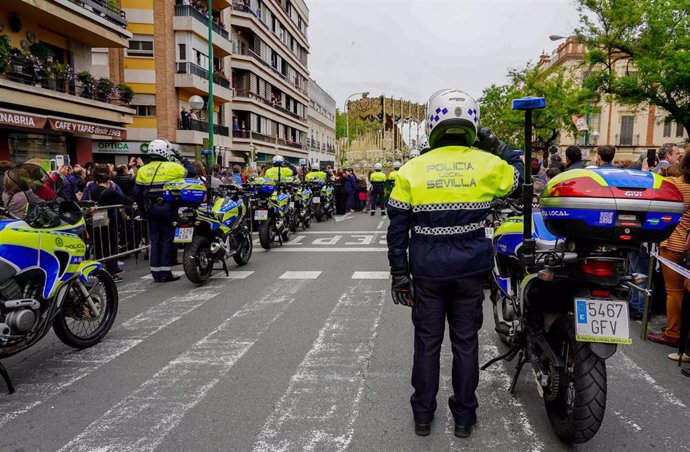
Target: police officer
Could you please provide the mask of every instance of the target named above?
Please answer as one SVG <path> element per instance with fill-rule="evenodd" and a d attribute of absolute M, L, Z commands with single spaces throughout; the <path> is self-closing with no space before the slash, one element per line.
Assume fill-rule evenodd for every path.
<path fill-rule="evenodd" d="M 401 169 L 389 203 L 390 224 L 387 232 L 388 254 L 392 277 L 392 294 L 394 303 L 412 307 L 412 319 L 415 329 L 412 383 L 414 390 L 410 400 L 414 417 L 416 435 L 428 436 L 437 405 L 436 400 L 439 384 L 439 359 L 446 318 L 449 325 L 453 356 L 452 383 L 454 394 L 448 401 L 455 420 L 455 436 L 468 437 L 476 420 L 477 399 L 475 393 L 479 378 L 478 359 L 478 332 L 482 324 L 483 281 L 493 265 L 492 243 L 484 236 L 483 221 L 488 213 L 492 199 L 518 193 L 523 166 L 518 156 L 485 128 L 480 135 L 480 144 L 495 155 L 473 148 L 478 135 L 479 107 L 474 99 L 465 93 L 457 90 L 443 90 L 434 94 L 427 103 L 428 133 L 430 151 L 406 163 Z"/>
<path fill-rule="evenodd" d="M 388 175 L 388 181 L 391 186 L 391 190 L 395 183 L 395 182 L 397 178 L 398 172 L 401 166 L 401 162 L 396 160 L 393 164 L 393 169 Z"/>
<path fill-rule="evenodd" d="M 382 167 L 381 163 L 375 163 L 375 171 L 370 175 L 371 191 L 371 216 L 375 215 L 377 204 L 381 206 L 381 215 L 386 216 L 386 208 L 384 202 L 385 183 L 387 179 L 386 175 L 382 171 Z"/>
<path fill-rule="evenodd" d="M 284 158 L 280 155 L 275 155 L 272 160 L 273 166 L 265 171 L 265 177 L 272 179 L 277 182 L 287 182 L 292 180 L 293 174 L 293 170 L 285 166 Z"/>
<path fill-rule="evenodd" d="M 180 276 L 173 276 L 172 269 L 175 248 L 173 243 L 175 230 L 173 224 L 175 217 L 176 207 L 171 203 L 165 201 L 163 195 L 164 183 L 182 179 L 188 175 L 192 177 L 196 176 L 196 172 L 192 164 L 165 139 L 155 139 L 149 143 L 147 152 L 152 161 L 139 169 L 137 175 L 133 192 L 134 197 L 139 207 L 148 219 L 148 228 L 150 244 L 150 268 L 154 282 L 166 282 L 178 280 Z M 175 162 L 175 160 L 182 162 L 182 164 Z"/>

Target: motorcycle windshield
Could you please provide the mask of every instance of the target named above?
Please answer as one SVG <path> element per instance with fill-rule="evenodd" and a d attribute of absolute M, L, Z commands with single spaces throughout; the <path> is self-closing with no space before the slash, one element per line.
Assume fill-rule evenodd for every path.
<path fill-rule="evenodd" d="M 6 172 L 6 178 L 10 180 L 6 183 L 8 191 L 13 193 L 24 192 L 32 192 L 43 200 L 53 200 L 57 198 L 57 193 L 59 193 L 62 187 L 62 177 L 57 173 L 52 177 L 39 165 L 31 163 L 25 163 L 13 167 Z"/>

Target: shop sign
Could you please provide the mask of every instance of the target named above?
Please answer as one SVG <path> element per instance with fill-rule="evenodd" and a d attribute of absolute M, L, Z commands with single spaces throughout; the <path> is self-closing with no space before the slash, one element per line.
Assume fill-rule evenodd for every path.
<path fill-rule="evenodd" d="M 119 139 L 126 139 L 126 129 L 112 127 L 104 125 L 95 124 L 75 121 L 62 119 L 50 118 L 50 125 L 54 130 L 75 133 L 81 133 L 108 136 Z"/>
<path fill-rule="evenodd" d="M 35 115 L 7 110 L 0 109 L 0 125 L 36 129 L 43 129 L 47 121 L 47 117 L 38 115 Z"/>
<path fill-rule="evenodd" d="M 93 142 L 93 153 L 110 154 L 146 154 L 148 150 L 148 142 L 104 141 L 100 142 Z"/>

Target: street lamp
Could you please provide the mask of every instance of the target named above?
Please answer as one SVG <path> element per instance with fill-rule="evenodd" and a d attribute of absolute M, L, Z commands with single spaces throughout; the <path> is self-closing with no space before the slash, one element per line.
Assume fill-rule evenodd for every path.
<path fill-rule="evenodd" d="M 363 97 L 367 97 L 369 94 L 369 92 L 362 92 L 356 93 L 350 95 L 346 100 L 344 106 L 344 111 L 346 115 L 346 134 L 348 150 L 348 154 L 351 150 L 351 144 L 349 136 L 349 109 L 348 107 L 350 99 L 355 96 L 360 95 Z"/>
<path fill-rule="evenodd" d="M 552 41 L 556 41 L 564 39 L 568 39 L 567 38 L 566 36 L 554 35 L 550 35 L 549 38 Z"/>

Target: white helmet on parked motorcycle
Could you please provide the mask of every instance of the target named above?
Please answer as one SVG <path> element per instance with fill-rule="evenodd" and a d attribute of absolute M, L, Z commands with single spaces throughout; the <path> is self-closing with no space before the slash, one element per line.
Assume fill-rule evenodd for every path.
<path fill-rule="evenodd" d="M 174 159 L 174 155 L 172 151 L 172 147 L 171 143 L 164 139 L 154 139 L 148 144 L 147 153 L 150 156 L 156 158 L 156 157 L 171 161 Z"/>
<path fill-rule="evenodd" d="M 409 158 L 412 159 L 420 156 L 420 151 L 416 149 L 412 149 L 409 154 Z"/>
<path fill-rule="evenodd" d="M 374 167 L 375 171 L 381 171 L 382 169 L 382 164 L 380 163 L 375 163 Z"/>
<path fill-rule="evenodd" d="M 445 89 L 437 92 L 431 96 L 427 104 L 426 115 L 428 141 L 431 148 L 436 148 L 439 141 L 445 137 L 451 137 L 459 145 L 470 146 L 475 142 L 478 130 L 480 111 L 479 106 L 474 98 L 463 92 L 458 90 Z"/>
<path fill-rule="evenodd" d="M 279 155 L 275 155 L 272 160 L 273 165 L 276 166 L 281 166 L 284 164 L 284 160 L 283 156 Z"/>
<path fill-rule="evenodd" d="M 396 160 L 393 164 L 393 168 L 396 170 L 398 170 L 401 166 L 401 162 L 397 161 Z"/>
<path fill-rule="evenodd" d="M 431 149 L 430 148 L 429 143 L 425 137 L 421 137 L 419 141 L 418 149 L 416 150 L 417 154 L 417 156 L 426 152 Z"/>

